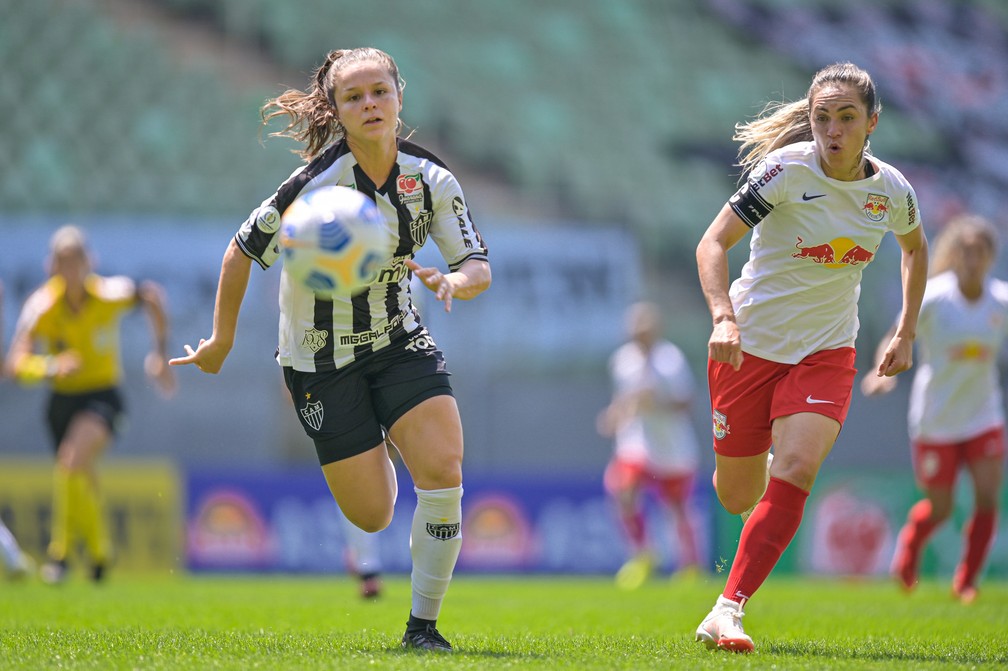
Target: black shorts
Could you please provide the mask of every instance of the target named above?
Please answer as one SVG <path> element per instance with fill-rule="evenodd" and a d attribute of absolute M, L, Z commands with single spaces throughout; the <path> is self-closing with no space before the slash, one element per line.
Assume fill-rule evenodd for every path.
<path fill-rule="evenodd" d="M 47 412 L 47 421 L 54 450 L 58 449 L 73 419 L 80 413 L 87 412 L 98 416 L 114 435 L 124 414 L 124 404 L 117 388 L 109 388 L 76 394 L 52 393 L 49 400 Z"/>
<path fill-rule="evenodd" d="M 405 338 L 395 342 L 341 369 L 324 372 L 302 372 L 284 366 L 284 378 L 302 426 L 315 445 L 320 464 L 324 465 L 360 454 L 380 444 L 384 439 L 384 432 L 408 411 L 425 400 L 439 395 L 453 395 L 443 355 L 423 328 Z"/>

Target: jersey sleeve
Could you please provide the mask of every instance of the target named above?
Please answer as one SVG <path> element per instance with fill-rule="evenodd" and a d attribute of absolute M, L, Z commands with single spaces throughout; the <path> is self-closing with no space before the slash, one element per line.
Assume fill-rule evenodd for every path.
<path fill-rule="evenodd" d="M 475 259 L 488 260 L 488 250 L 473 220 L 460 185 L 454 176 L 445 169 L 434 187 L 433 200 L 434 215 L 431 225 L 431 234 L 450 270 L 455 272 L 466 260 Z"/>
<path fill-rule="evenodd" d="M 751 171 L 742 187 L 729 199 L 728 204 L 737 215 L 752 229 L 772 212 L 775 206 L 783 200 L 782 195 L 785 189 L 785 165 L 771 154 Z"/>
<path fill-rule="evenodd" d="M 890 218 L 889 226 L 891 231 L 897 235 L 904 235 L 921 225 L 920 212 L 915 192 L 913 188 L 907 181 L 902 184 L 904 192 L 895 209 L 894 216 Z"/>
<path fill-rule="evenodd" d="M 301 166 L 283 183 L 277 191 L 256 208 L 242 224 L 235 236 L 235 241 L 244 254 L 254 260 L 264 269 L 271 267 L 281 255 L 280 233 L 281 215 L 304 187 L 307 166 Z"/>

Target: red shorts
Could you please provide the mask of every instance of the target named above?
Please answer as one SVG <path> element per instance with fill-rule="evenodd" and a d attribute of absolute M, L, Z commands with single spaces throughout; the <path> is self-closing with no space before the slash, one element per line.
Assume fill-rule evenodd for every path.
<path fill-rule="evenodd" d="M 914 474 L 919 484 L 924 488 L 942 487 L 951 488 L 954 484 L 959 468 L 965 464 L 984 459 L 1001 458 L 1006 454 L 1004 426 L 994 428 L 971 438 L 951 443 L 940 443 L 913 441 L 912 451 Z"/>
<path fill-rule="evenodd" d="M 653 471 L 645 464 L 617 458 L 613 458 L 607 466 L 604 475 L 604 486 L 607 492 L 614 495 L 624 491 L 641 487 L 653 488 L 661 499 L 671 502 L 685 502 L 688 498 L 691 489 L 693 478 L 693 473 L 687 472 L 664 474 Z"/>
<path fill-rule="evenodd" d="M 714 435 L 714 450 L 717 454 L 734 457 L 754 456 L 768 450 L 772 444 L 771 424 L 779 417 L 805 412 L 811 412 L 829 417 L 843 424 L 850 405 L 855 375 L 855 351 L 852 347 L 815 352 L 796 364 L 781 364 L 745 353 L 741 369 L 737 372 L 727 363 L 708 361 L 708 380 L 710 392 Z"/>

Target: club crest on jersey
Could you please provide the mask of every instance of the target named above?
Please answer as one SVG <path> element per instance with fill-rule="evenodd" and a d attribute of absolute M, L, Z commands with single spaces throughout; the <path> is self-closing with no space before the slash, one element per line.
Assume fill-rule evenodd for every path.
<path fill-rule="evenodd" d="M 410 234 L 415 244 L 422 246 L 425 242 L 428 236 L 430 225 L 434 214 L 428 210 L 422 210 L 410 224 Z"/>
<path fill-rule="evenodd" d="M 869 220 L 877 222 L 882 221 L 889 209 L 889 196 L 870 193 L 867 197 L 866 202 L 863 207 L 866 216 Z"/>
<path fill-rule="evenodd" d="M 316 401 L 308 404 L 299 410 L 306 424 L 316 431 L 320 431 L 324 414 L 323 406 L 321 401 Z"/>
<path fill-rule="evenodd" d="M 719 440 L 725 438 L 730 432 L 730 426 L 728 425 L 726 415 L 714 409 L 712 414 L 713 420 L 713 431 L 715 438 Z"/>
<path fill-rule="evenodd" d="M 309 329 L 306 329 L 301 346 L 309 350 L 315 354 L 325 346 L 327 338 L 327 333 L 313 328 Z"/>
<path fill-rule="evenodd" d="M 421 173 L 403 174 L 397 178 L 397 192 L 398 198 L 401 204 L 408 204 L 418 202 L 423 200 L 423 183 Z"/>
<path fill-rule="evenodd" d="M 432 523 L 428 522 L 426 525 L 427 533 L 432 537 L 439 540 L 448 540 L 459 535 L 460 527 L 460 523 Z"/>

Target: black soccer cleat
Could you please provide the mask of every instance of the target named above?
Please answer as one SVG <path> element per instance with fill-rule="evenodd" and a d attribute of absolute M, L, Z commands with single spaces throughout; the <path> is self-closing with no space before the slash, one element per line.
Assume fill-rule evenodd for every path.
<path fill-rule="evenodd" d="M 424 628 L 412 631 L 408 629 L 404 635 L 401 644 L 404 649 L 410 649 L 439 652 L 452 652 L 453 649 L 451 645 L 437 630 L 433 625 L 426 625 Z"/>

